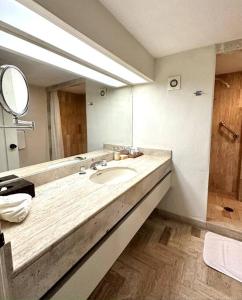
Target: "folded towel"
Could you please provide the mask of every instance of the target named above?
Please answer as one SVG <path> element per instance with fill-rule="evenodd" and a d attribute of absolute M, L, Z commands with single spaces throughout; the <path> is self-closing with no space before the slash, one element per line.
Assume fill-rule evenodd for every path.
<path fill-rule="evenodd" d="M 22 193 L 18 193 L 20 194 L 15 194 L 7 196 L 0 196 L 0 219 L 12 222 L 18 223 L 23 221 L 27 216 L 30 210 L 32 197 L 28 194 Z"/>

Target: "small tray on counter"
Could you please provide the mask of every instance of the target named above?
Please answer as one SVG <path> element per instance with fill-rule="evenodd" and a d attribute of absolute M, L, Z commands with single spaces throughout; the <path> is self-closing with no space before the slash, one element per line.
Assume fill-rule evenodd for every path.
<path fill-rule="evenodd" d="M 143 153 L 141 152 L 137 152 L 139 153 L 129 154 L 128 157 L 131 158 L 136 158 L 143 155 Z"/>

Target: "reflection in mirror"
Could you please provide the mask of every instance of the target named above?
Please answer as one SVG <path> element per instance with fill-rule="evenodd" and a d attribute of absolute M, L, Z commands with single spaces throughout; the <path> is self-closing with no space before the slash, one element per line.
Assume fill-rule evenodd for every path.
<path fill-rule="evenodd" d="M 52 159 L 56 159 L 102 149 L 104 143 L 120 144 L 129 145 L 132 143 L 132 100 L 130 87 L 115 89 L 109 88 L 89 80 L 79 79 L 49 88 L 51 133 L 51 144 L 52 148 L 51 155 Z"/>
<path fill-rule="evenodd" d="M 72 156 L 79 156 L 84 153 L 102 149 L 104 143 L 132 145 L 132 92 L 131 87 L 111 88 L 95 82 L 81 78 L 74 74 L 43 63 L 32 60 L 26 57 L 14 54 L 0 49 L 0 65 L 10 64 L 19 67 L 25 75 L 27 80 L 29 93 L 29 106 L 27 115 L 22 116 L 20 120 L 34 120 L 36 125 L 34 132 L 22 129 L 0 129 L 0 172 L 37 164 L 61 158 Z M 0 124 L 12 124 L 12 117 L 0 107 Z M 25 102 L 23 101 L 22 106 L 15 106 L 16 111 L 22 111 Z M 25 90 L 17 91 L 18 95 L 22 93 L 24 101 Z M 9 102 L 10 107 L 14 106 L 15 102 Z M 16 76 L 14 73 L 7 76 Z"/>

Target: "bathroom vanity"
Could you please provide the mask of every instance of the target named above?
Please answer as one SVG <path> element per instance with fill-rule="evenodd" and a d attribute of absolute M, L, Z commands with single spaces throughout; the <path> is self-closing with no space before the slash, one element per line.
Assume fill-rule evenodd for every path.
<path fill-rule="evenodd" d="M 32 207 L 29 215 L 23 223 L 17 224 L 2 222 L 2 229 L 5 239 L 4 253 L 10 293 L 14 299 L 38 299 L 44 295 L 48 298 L 59 299 L 76 299 L 77 295 L 81 299 L 86 299 L 112 265 L 153 210 L 157 206 L 171 186 L 171 151 L 143 149 L 144 155 L 134 159 L 130 158 L 122 161 L 113 161 L 113 151 L 106 149 L 85 154 L 86 160 L 69 164 L 57 163 L 56 168 L 52 167 L 55 161 L 49 162 L 35 167 L 43 172 L 33 175 L 28 174 L 28 167 L 22 170 L 25 178 L 31 178 L 36 187 L 36 196 L 33 200 Z M 93 160 L 97 161 L 101 159 L 107 160 L 107 166 L 94 170 L 88 168 Z M 77 171 L 83 164 L 87 168 L 82 175 Z M 20 176 L 21 168 L 15 174 Z M 60 161 L 71 160 L 67 158 Z M 107 175 L 110 171 L 111 176 Z"/>

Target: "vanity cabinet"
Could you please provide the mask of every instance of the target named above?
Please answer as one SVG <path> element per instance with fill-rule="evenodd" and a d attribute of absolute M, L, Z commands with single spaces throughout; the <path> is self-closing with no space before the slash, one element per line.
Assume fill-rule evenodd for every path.
<path fill-rule="evenodd" d="M 171 186 L 171 171 L 119 222 L 83 259 L 48 293 L 46 298 L 55 300 L 62 299 L 87 299 L 88 297 L 108 271 L 137 232 L 155 208 L 160 202 Z"/>
<path fill-rule="evenodd" d="M 129 159 L 122 161 L 108 161 L 109 168 L 129 168 L 136 171 L 135 176 L 128 180 L 114 185 L 95 183 L 90 179 L 96 171 L 88 168 L 85 175 L 75 173 L 52 181 L 36 187 L 36 196 L 32 204 L 31 213 L 25 221 L 18 226 L 10 224 L 2 228 L 6 243 L 3 248 L 8 250 L 6 262 L 9 262 L 6 271 L 9 281 L 10 291 L 13 299 L 86 299 L 95 288 L 154 209 L 159 203 L 171 185 L 171 173 L 172 167 L 171 152 L 159 155 L 144 155 L 136 159 Z"/>

